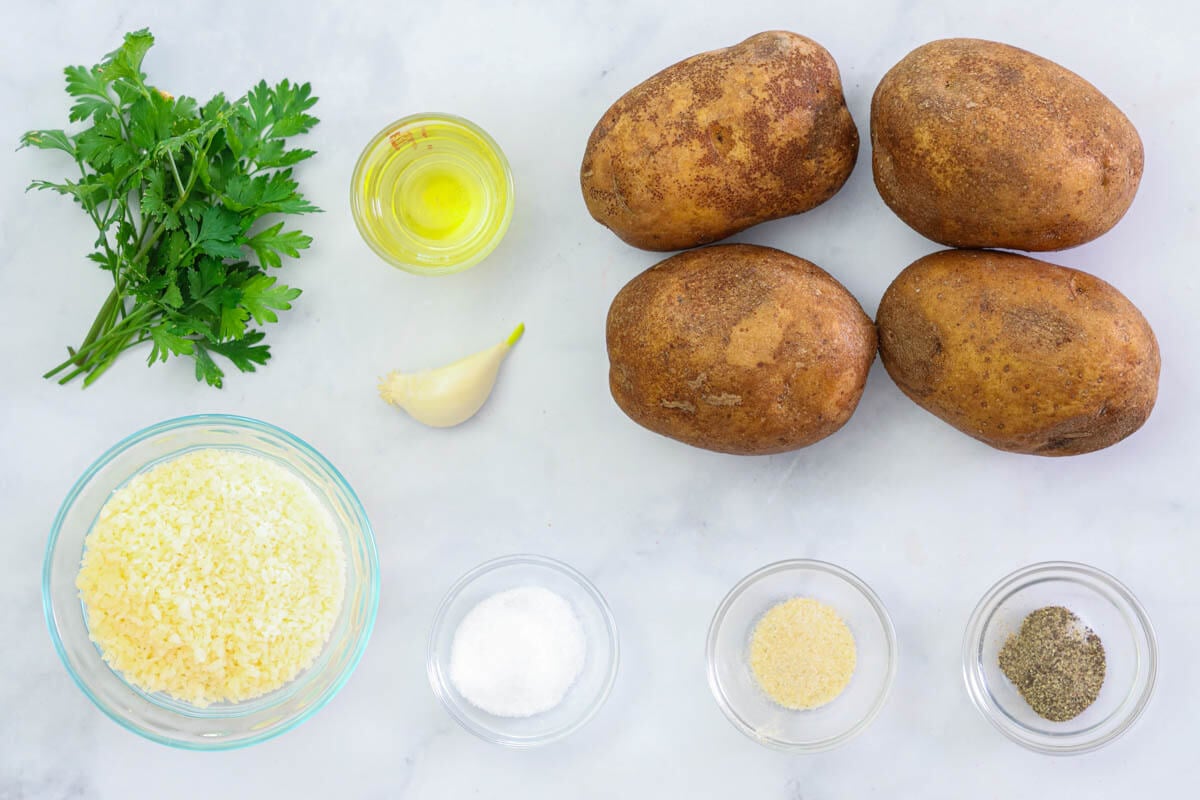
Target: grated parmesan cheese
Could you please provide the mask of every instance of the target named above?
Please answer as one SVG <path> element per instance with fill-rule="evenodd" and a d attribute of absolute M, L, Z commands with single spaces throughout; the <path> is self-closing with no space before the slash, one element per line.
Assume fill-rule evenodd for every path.
<path fill-rule="evenodd" d="M 280 688 L 313 663 L 327 641 L 341 608 L 345 578 L 345 556 L 331 516 L 304 481 L 284 467 L 265 457 L 231 450 L 209 449 L 188 452 L 135 476 L 108 499 L 87 538 L 76 585 L 85 606 L 90 635 L 108 663 L 134 685 L 148 692 L 163 692 L 196 706 L 248 700 Z"/>

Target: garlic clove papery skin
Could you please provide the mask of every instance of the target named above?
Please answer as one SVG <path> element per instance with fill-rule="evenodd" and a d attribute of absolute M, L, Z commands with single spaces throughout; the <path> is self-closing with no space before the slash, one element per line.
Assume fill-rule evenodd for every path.
<path fill-rule="evenodd" d="M 505 341 L 445 366 L 412 373 L 392 372 L 381 380 L 379 386 L 380 396 L 389 403 L 403 409 L 416 420 L 432 427 L 452 427 L 468 420 L 480 410 L 492 392 L 501 365 L 525 329 L 521 323 Z"/>

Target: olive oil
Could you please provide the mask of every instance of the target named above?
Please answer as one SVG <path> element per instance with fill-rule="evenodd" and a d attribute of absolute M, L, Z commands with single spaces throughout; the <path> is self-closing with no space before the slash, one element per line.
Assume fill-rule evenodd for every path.
<path fill-rule="evenodd" d="M 494 248 L 506 231 L 512 212 L 512 182 L 507 162 L 500 148 L 485 132 L 465 120 L 445 115 L 423 115 L 398 121 L 377 135 L 363 152 L 355 171 L 352 190 L 352 207 L 361 235 L 378 254 L 400 268 L 423 273 L 445 273 L 458 271 L 478 262 Z"/>
<path fill-rule="evenodd" d="M 396 200 L 395 221 L 417 234 L 431 240 L 442 241 L 453 238 L 464 225 L 476 224 L 481 210 L 487 203 L 487 198 L 472 175 L 458 165 L 448 162 L 428 165 L 425 169 L 412 169 L 408 177 L 401 176 L 396 183 Z"/>

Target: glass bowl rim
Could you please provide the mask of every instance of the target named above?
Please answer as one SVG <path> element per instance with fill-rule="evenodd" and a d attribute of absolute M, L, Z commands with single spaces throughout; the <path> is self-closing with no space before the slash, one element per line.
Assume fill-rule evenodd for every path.
<path fill-rule="evenodd" d="M 862 733 L 878 716 L 886 704 L 895 680 L 898 666 L 898 642 L 893 622 L 882 601 L 870 586 L 855 574 L 833 563 L 814 559 L 787 559 L 768 564 L 746 575 L 731 588 L 720 603 L 710 623 L 706 645 L 707 676 L 710 690 L 719 708 L 736 729 L 758 744 L 787 752 L 814 753 L 826 751 L 844 744 Z M 734 710 L 721 686 L 717 671 L 716 651 L 718 634 L 732 605 L 751 586 L 772 575 L 791 571 L 812 571 L 824 573 L 840 579 L 861 594 L 874 611 L 884 633 L 887 664 L 885 677 L 875 699 L 866 714 L 852 726 L 838 735 L 808 742 L 787 742 L 760 733 Z"/>
<path fill-rule="evenodd" d="M 515 749 L 532 749 L 563 739 L 581 728 L 595 717 L 607 701 L 615 684 L 620 662 L 620 648 L 617 624 L 608 602 L 593 582 L 574 567 L 551 557 L 528 553 L 515 553 L 491 559 L 480 564 L 463 574 L 446 592 L 434 615 L 427 643 L 426 669 L 432 690 L 449 714 L 461 727 L 485 741 Z M 444 627 L 449 610 L 465 589 L 481 577 L 500 569 L 516 565 L 528 565 L 555 571 L 577 583 L 600 611 L 611 648 L 611 655 L 602 687 L 583 714 L 569 724 L 543 735 L 525 738 L 514 738 L 497 733 L 494 729 L 479 725 L 462 713 L 450 690 L 449 679 L 445 674 L 438 656 L 437 640 Z"/>
<path fill-rule="evenodd" d="M 506 234 L 511 224 L 515 205 L 515 188 L 511 166 L 503 149 L 487 131 L 469 119 L 447 112 L 418 112 L 394 120 L 381 128 L 362 149 L 355 163 L 351 178 L 350 201 L 352 216 L 361 238 L 376 255 L 389 265 L 411 274 L 426 276 L 442 276 L 462 272 L 478 264 L 494 251 Z M 504 174 L 507 201 L 501 222 L 492 238 L 472 257 L 445 267 L 429 267 L 400 260 L 387 251 L 368 235 L 363 222 L 359 191 L 360 179 L 368 157 L 380 143 L 402 126 L 410 125 L 419 121 L 434 121 L 450 123 L 459 126 L 480 137 L 497 158 Z"/>
<path fill-rule="evenodd" d="M 1143 606 L 1129 588 L 1106 571 L 1083 563 L 1062 560 L 1037 562 L 1020 568 L 1002 577 L 987 590 L 971 613 L 964 634 L 962 648 L 962 672 L 966 690 L 974 706 L 989 723 L 1009 739 L 1034 752 L 1057 756 L 1075 755 L 1094 751 L 1116 740 L 1126 733 L 1141 716 L 1153 695 L 1157 680 L 1158 650 L 1157 638 L 1152 624 Z M 997 708 L 987 700 L 991 695 L 975 654 L 978 650 L 988 622 L 999 603 L 1049 575 L 1083 586 L 1079 576 L 1085 576 L 1100 584 L 1105 590 L 1102 594 L 1112 603 L 1114 596 L 1126 605 L 1121 610 L 1136 623 L 1146 642 L 1145 654 L 1138 646 L 1139 657 L 1146 658 L 1147 678 L 1140 695 L 1122 720 L 1106 733 L 1074 743 L 1057 746 L 1041 742 L 1042 737 L 1015 720 L 1012 725 L 1003 725 Z M 1137 686 L 1136 681 L 1127 697 L 1132 695 Z"/>
<path fill-rule="evenodd" d="M 280 427 L 251 417 L 221 413 L 199 413 L 167 419 L 135 431 L 111 446 L 92 462 L 74 483 L 59 507 L 52 524 L 45 551 L 42 570 L 42 603 L 44 617 L 57 655 L 75 684 L 98 709 L 123 728 L 151 741 L 178 749 L 194 751 L 222 751 L 239 749 L 263 742 L 290 731 L 309 719 L 337 695 L 355 670 L 365 651 L 373 630 L 378 610 L 380 590 L 380 570 L 373 529 L 361 501 L 341 472 L 315 448 L 299 437 Z M 328 472 L 335 484 L 349 502 L 361 531 L 369 568 L 368 604 L 367 619 L 359 634 L 355 649 L 347 666 L 314 704 L 292 720 L 236 741 L 192 742 L 183 741 L 146 730 L 103 704 L 69 662 L 54 616 L 51 582 L 53 556 L 68 512 L 91 480 L 118 455 L 148 439 L 166 432 L 205 425 L 228 425 L 247 430 L 265 432 L 276 436 L 313 459 Z"/>

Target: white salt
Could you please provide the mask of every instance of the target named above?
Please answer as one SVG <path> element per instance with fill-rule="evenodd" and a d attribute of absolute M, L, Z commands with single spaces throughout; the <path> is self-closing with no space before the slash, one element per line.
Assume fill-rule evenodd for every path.
<path fill-rule="evenodd" d="M 450 658 L 450 678 L 459 693 L 473 705 L 490 714 L 505 717 L 527 717 L 550 710 L 560 703 L 583 669 L 587 645 L 582 625 L 568 602 L 558 594 L 545 588 L 530 586 L 508 590 L 492 595 L 475 606 L 464 618 L 455 631 Z"/>

